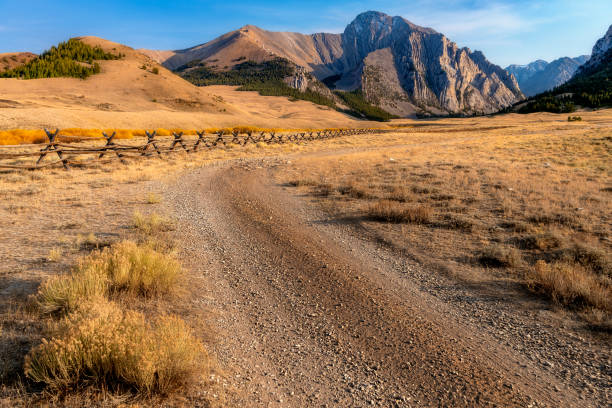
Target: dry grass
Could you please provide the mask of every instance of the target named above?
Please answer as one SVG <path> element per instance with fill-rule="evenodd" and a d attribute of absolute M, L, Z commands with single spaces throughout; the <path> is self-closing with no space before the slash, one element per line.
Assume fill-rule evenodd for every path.
<path fill-rule="evenodd" d="M 206 374 L 208 357 L 201 343 L 182 319 L 174 316 L 160 316 L 149 323 L 143 313 L 127 310 L 109 299 L 121 294 L 128 297 L 167 294 L 171 291 L 182 273 L 182 268 L 173 256 L 157 252 L 148 246 L 125 241 L 91 254 L 80 260 L 70 274 L 50 278 L 41 285 L 35 299 L 38 309 L 44 314 L 53 314 L 60 317 L 51 323 L 48 330 L 48 338 L 29 352 L 25 360 L 24 371 L 27 378 L 36 383 L 43 383 L 48 391 L 56 395 L 91 387 L 118 392 L 129 391 L 144 395 L 164 395 L 190 384 L 199 376 Z"/>
<path fill-rule="evenodd" d="M 167 394 L 192 382 L 197 375 L 205 374 L 207 357 L 202 345 L 194 336 L 191 330 L 180 318 L 168 316 L 158 318 L 152 323 L 147 323 L 143 314 L 131 311 L 125 311 L 115 304 L 104 300 L 81 302 L 77 309 L 51 327 L 51 338 L 33 349 L 26 357 L 25 374 L 32 381 L 45 384 L 49 390 L 63 392 L 91 386 L 118 391 L 125 389 L 145 394 Z"/>
<path fill-rule="evenodd" d="M 147 297 L 171 293 L 182 273 L 182 269 L 179 263 L 173 256 L 158 252 L 146 245 L 139 245 L 133 242 L 125 241 L 99 251 L 94 252 L 86 258 L 82 259 L 70 274 L 53 277 L 42 284 L 36 296 L 36 302 L 43 313 L 62 313 L 71 312 L 77 309 L 80 303 L 87 299 L 96 298 L 126 292 L 133 295 L 139 295 Z"/>
<path fill-rule="evenodd" d="M 161 202 L 162 200 L 162 198 L 157 194 L 150 192 L 152 193 L 147 194 L 146 201 L 144 201 L 148 204 L 157 204 Z"/>
<path fill-rule="evenodd" d="M 171 230 L 172 230 L 173 226 L 171 221 L 155 213 L 144 215 L 139 212 L 135 212 L 133 218 L 133 224 L 134 228 L 147 235 L 150 235 Z"/>
<path fill-rule="evenodd" d="M 125 241 L 104 249 L 89 256 L 76 267 L 75 275 L 101 275 L 107 280 L 110 293 L 126 292 L 137 295 L 146 296 L 155 296 L 170 293 L 183 273 L 180 263 L 171 255 L 158 252 L 147 245 L 139 245 L 133 242 Z"/>
<path fill-rule="evenodd" d="M 413 206 L 401 204 L 395 201 L 387 200 L 383 199 L 376 202 L 368 207 L 366 214 L 374 220 L 398 223 L 408 223 L 425 224 L 430 221 L 432 213 L 432 209 L 428 207 L 420 205 Z"/>
<path fill-rule="evenodd" d="M 558 303 L 569 306 L 587 307 L 591 307 L 605 311 L 612 310 L 610 295 L 610 281 L 606 282 L 602 279 L 587 269 L 574 263 L 562 262 L 554 262 L 550 264 L 542 260 L 538 260 L 532 270 L 533 271 L 532 284 L 536 289 L 541 291 Z"/>
<path fill-rule="evenodd" d="M 482 120 L 465 121 L 449 119 L 418 128 L 408 124 L 409 134 L 392 146 L 386 138 L 372 141 L 369 150 L 296 160 L 290 171 L 278 177 L 293 186 L 308 190 L 330 213 L 364 221 L 368 229 L 410 252 L 425 263 L 449 265 L 449 270 L 470 279 L 478 273 L 508 276 L 533 285 L 534 279 L 544 279 L 537 289 L 546 296 L 553 297 L 553 285 L 540 274 L 531 273 L 538 261 L 575 267 L 575 275 L 584 274 L 585 283 L 596 275 L 599 291 L 595 298 L 611 297 L 612 286 L 608 278 L 612 267 L 612 201 L 610 180 L 612 176 L 612 132 L 608 126 L 611 111 L 584 113 L 584 121 L 568 123 L 566 118 L 554 115 L 504 116 Z M 609 301 L 591 301 L 583 295 L 576 295 L 584 300 L 571 304 L 604 309 L 608 315 L 612 312 Z M 547 274 L 560 280 L 561 288 L 581 279 L 563 280 L 563 273 Z M 583 291 L 579 283 L 575 293 Z"/>
<path fill-rule="evenodd" d="M 494 245 L 487 247 L 479 254 L 478 259 L 481 264 L 488 267 L 516 267 L 522 265 L 523 261 L 520 253 L 516 248 L 500 245 Z"/>

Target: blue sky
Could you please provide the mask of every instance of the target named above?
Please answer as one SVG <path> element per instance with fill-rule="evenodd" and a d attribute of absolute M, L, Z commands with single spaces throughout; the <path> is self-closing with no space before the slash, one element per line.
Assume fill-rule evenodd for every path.
<path fill-rule="evenodd" d="M 539 58 L 549 60 L 564 56 L 576 56 L 590 52 L 595 41 L 605 33 L 612 20 L 612 1 L 608 0 L 530 0 L 501 1 L 467 0 L 406 0 L 336 1 L 306 0 L 260 1 L 252 0 L 204 1 L 170 1 L 114 0 L 92 1 L 32 0 L 26 1 L 0 0 L 0 52 L 23 51 L 39 52 L 60 41 L 79 35 L 94 35 L 129 45 L 136 48 L 171 49 L 185 48 L 208 41 L 219 35 L 247 24 L 253 24 L 269 30 L 305 32 L 342 32 L 345 26 L 361 11 L 376 10 L 392 15 L 400 15 L 417 24 L 434 28 L 462 46 L 483 51 L 489 60 L 503 66 L 513 63 L 526 63 Z"/>

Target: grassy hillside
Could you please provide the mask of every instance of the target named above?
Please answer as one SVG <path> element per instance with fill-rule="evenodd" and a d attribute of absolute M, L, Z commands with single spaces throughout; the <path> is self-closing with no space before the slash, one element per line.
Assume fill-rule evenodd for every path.
<path fill-rule="evenodd" d="M 71 39 L 66 42 L 61 43 L 44 52 L 38 57 L 30 61 L 25 64 L 0 73 L 0 78 L 12 78 L 31 79 L 61 77 L 72 77 L 84 79 L 91 75 L 96 74 L 100 72 L 100 67 L 96 60 L 110 60 L 122 58 L 121 54 L 117 55 L 106 52 L 99 47 L 92 47 L 76 39 Z"/>
<path fill-rule="evenodd" d="M 187 80 L 198 86 L 221 85 L 229 85 L 240 86 L 239 91 L 256 91 L 265 96 L 286 96 L 294 99 L 310 101 L 316 104 L 337 108 L 336 104 L 332 98 L 310 89 L 303 92 L 287 85 L 282 79 L 294 75 L 295 67 L 290 61 L 282 58 L 276 58 L 272 60 L 260 63 L 246 61 L 236 65 L 229 71 L 218 71 L 203 61 L 194 61 L 178 68 L 176 72 Z M 365 100 L 360 90 L 352 92 L 334 92 L 350 109 L 344 112 L 360 118 L 366 118 L 372 120 L 387 121 L 394 116 L 377 107 L 370 104 Z"/>
<path fill-rule="evenodd" d="M 351 92 L 335 91 L 334 93 L 338 96 L 349 106 L 350 110 L 348 113 L 358 117 L 363 117 L 370 120 L 381 121 L 388 121 L 393 118 L 397 118 L 398 117 L 382 109 L 369 103 L 365 98 L 361 90 L 356 90 Z"/>
<path fill-rule="evenodd" d="M 319 93 L 309 90 L 302 92 L 285 84 L 282 79 L 294 75 L 294 66 L 288 60 L 281 58 L 276 58 L 272 60 L 259 63 L 251 61 L 246 61 L 236 65 L 230 71 L 217 71 L 203 61 L 194 61 L 178 68 L 176 72 L 185 79 L 198 86 L 219 85 L 227 85 L 240 86 L 239 91 L 256 91 L 265 96 L 285 96 L 296 99 L 309 101 L 321 105 L 329 106 L 335 108 L 335 101 Z"/>
<path fill-rule="evenodd" d="M 592 108 L 598 108 L 612 106 L 612 48 L 605 55 L 600 64 L 588 70 L 579 71 L 570 81 L 550 91 L 535 96 L 529 99 L 527 104 L 519 109 L 519 113 L 527 113 L 543 111 L 557 113 L 566 113 L 573 112 L 577 105 Z"/>

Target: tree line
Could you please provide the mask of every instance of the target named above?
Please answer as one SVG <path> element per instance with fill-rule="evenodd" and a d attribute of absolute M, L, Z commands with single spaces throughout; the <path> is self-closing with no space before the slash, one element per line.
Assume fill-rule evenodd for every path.
<path fill-rule="evenodd" d="M 238 91 L 256 91 L 265 96 L 285 96 L 295 100 L 304 100 L 336 109 L 360 118 L 381 121 L 387 121 L 395 116 L 365 101 L 362 91 L 346 92 L 335 91 L 335 94 L 349 106 L 349 110 L 340 109 L 332 98 L 310 89 L 303 91 L 288 86 L 283 80 L 295 74 L 295 65 L 286 59 L 278 57 L 271 60 L 259 63 L 252 61 L 247 61 L 237 64 L 228 70 L 218 70 L 217 66 L 212 66 L 203 61 L 195 60 L 180 67 L 175 70 L 180 76 L 198 86 L 221 85 L 239 86 Z"/>
<path fill-rule="evenodd" d="M 61 77 L 72 77 L 84 79 L 91 75 L 96 74 L 100 72 L 100 67 L 96 60 L 113 60 L 123 58 L 123 54 L 114 54 L 106 52 L 99 46 L 92 47 L 76 39 L 71 39 L 57 45 L 46 51 L 36 58 L 22 65 L 7 71 L 0 73 L 0 77 L 5 78 L 12 78 L 31 79 Z"/>

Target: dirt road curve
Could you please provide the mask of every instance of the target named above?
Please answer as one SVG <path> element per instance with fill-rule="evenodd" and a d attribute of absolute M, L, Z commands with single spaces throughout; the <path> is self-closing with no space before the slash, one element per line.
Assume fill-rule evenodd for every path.
<path fill-rule="evenodd" d="M 206 280 L 209 289 L 200 299 L 203 306 L 218 311 L 213 325 L 221 330 L 215 352 L 237 389 L 230 406 L 292 407 L 431 406 L 457 407 L 470 406 L 536 406 L 563 407 L 596 405 L 582 399 L 546 371 L 541 370 L 470 324 L 455 318 L 446 305 L 418 289 L 418 285 L 403 276 L 401 259 L 332 225 L 321 223 L 322 217 L 300 200 L 269 181 L 270 167 L 247 162 L 246 166 L 205 168 L 183 175 L 167 193 L 182 228 L 179 235 L 193 269 Z"/>

